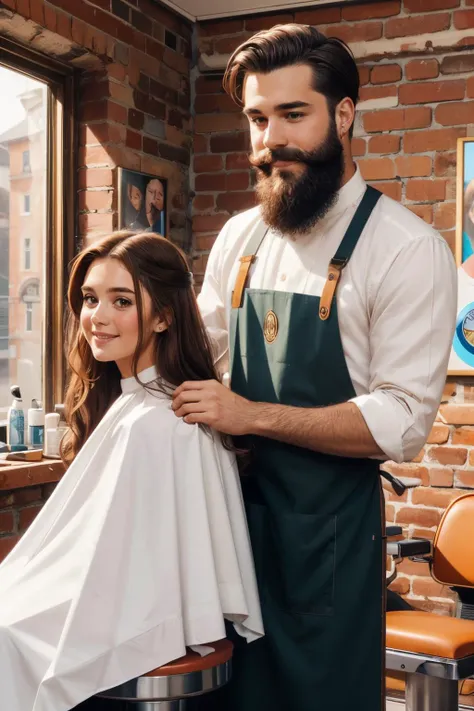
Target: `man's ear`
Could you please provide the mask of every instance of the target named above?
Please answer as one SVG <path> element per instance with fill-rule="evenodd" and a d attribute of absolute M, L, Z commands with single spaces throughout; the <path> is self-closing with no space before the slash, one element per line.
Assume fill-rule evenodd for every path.
<path fill-rule="evenodd" d="M 341 141 L 348 135 L 355 118 L 355 108 L 352 101 L 349 97 L 345 97 L 336 107 L 335 118 L 338 136 Z"/>

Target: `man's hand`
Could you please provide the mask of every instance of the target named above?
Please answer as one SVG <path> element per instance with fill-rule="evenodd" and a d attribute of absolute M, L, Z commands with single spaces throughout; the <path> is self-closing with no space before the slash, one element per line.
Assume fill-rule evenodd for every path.
<path fill-rule="evenodd" d="M 172 407 L 176 415 L 183 418 L 187 424 L 206 424 L 222 433 L 235 436 L 249 434 L 251 427 L 253 403 L 234 393 L 216 380 L 207 381 L 186 381 L 179 386 L 173 394 L 173 402 Z"/>

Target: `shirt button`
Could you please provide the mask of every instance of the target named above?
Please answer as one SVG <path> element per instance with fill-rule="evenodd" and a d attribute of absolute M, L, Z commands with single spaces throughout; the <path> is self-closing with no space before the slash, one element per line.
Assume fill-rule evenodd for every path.
<path fill-rule="evenodd" d="M 280 281 L 285 281 L 287 277 L 286 278 L 286 274 L 282 274 L 280 278 L 282 280 Z"/>

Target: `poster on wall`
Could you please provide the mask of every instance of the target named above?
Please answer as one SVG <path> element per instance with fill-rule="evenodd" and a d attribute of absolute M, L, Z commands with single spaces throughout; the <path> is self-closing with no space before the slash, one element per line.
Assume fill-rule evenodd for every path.
<path fill-rule="evenodd" d="M 118 177 L 119 221 L 119 229 L 127 229 L 137 231 L 150 231 L 166 236 L 167 232 L 167 181 L 162 177 L 120 168 L 118 168 Z"/>
<path fill-rule="evenodd" d="M 457 151 L 456 230 L 456 261 L 458 268 L 458 299 L 456 327 L 448 371 L 448 375 L 474 375 L 474 138 L 458 138 Z"/>

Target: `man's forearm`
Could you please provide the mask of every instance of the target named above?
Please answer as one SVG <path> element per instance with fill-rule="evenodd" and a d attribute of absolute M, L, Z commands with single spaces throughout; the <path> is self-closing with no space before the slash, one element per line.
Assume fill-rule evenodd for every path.
<path fill-rule="evenodd" d="M 249 407 L 249 434 L 262 436 L 327 454 L 351 457 L 360 457 L 383 456 L 382 452 L 376 443 L 358 407 L 353 403 L 348 402 L 323 408 L 305 408 L 250 402 Z"/>

